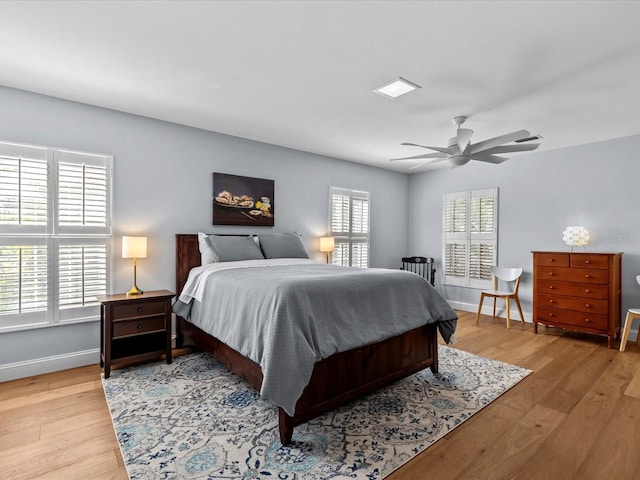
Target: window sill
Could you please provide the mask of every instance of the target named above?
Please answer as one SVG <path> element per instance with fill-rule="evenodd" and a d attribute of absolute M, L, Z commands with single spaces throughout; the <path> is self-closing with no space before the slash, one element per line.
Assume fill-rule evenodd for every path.
<path fill-rule="evenodd" d="M 72 325 L 93 322 L 100 322 L 100 316 L 93 316 L 84 318 L 71 320 L 67 320 L 59 322 L 31 324 L 23 325 L 12 325 L 4 327 L 0 327 L 0 334 L 5 333 L 22 331 L 35 330 L 39 329 Z"/>

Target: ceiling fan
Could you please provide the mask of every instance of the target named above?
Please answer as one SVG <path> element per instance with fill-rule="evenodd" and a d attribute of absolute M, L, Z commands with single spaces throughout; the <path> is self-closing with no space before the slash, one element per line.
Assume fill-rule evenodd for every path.
<path fill-rule="evenodd" d="M 533 135 L 527 130 L 521 130 L 472 144 L 470 142 L 474 130 L 460 128 L 467 118 L 466 116 L 458 116 L 453 119 L 453 123 L 457 125 L 457 135 L 450 139 L 447 147 L 437 147 L 421 145 L 413 143 L 404 143 L 400 145 L 416 146 L 436 151 L 432 153 L 408 157 L 390 159 L 395 161 L 432 159 L 429 164 L 446 160 L 454 167 L 465 165 L 471 160 L 475 160 L 490 163 L 499 164 L 509 159 L 495 154 L 528 151 L 536 149 L 541 143 L 523 143 L 543 138 L 538 135 Z M 419 168 L 424 165 L 417 165 L 409 169 Z"/>

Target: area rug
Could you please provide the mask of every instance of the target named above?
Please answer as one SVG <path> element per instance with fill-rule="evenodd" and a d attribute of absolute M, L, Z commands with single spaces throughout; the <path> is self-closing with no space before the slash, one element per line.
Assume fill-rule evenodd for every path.
<path fill-rule="evenodd" d="M 263 479 L 296 480 L 339 479 L 381 479 L 476 413 L 529 374 L 529 370 L 440 345 L 439 373 L 435 375 L 427 369 L 295 428 L 292 445 L 285 447 L 280 444 L 277 424 L 278 410 L 270 403 L 262 400 L 255 390 L 204 352 L 177 357 L 172 364 L 154 363 L 115 371 L 103 384 L 114 426 L 130 479 Z"/>

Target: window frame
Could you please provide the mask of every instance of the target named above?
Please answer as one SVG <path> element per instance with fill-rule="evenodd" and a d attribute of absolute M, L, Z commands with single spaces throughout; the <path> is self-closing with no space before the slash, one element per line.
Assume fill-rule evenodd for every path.
<path fill-rule="evenodd" d="M 105 259 L 96 266 L 102 280 L 104 277 L 105 294 L 112 290 L 112 262 L 111 253 L 113 186 L 113 157 L 108 155 L 0 141 L 0 156 L 9 166 L 12 159 L 17 159 L 18 177 L 6 176 L 3 188 L 12 195 L 11 188 L 16 188 L 18 224 L 0 223 L 0 246 L 28 247 L 32 245 L 46 245 L 47 259 L 46 306 L 36 311 L 0 314 L 0 332 L 14 331 L 99 320 L 99 301 L 86 302 L 85 291 L 87 278 L 84 266 L 80 267 L 80 300 L 71 306 L 60 306 L 62 288 L 59 276 L 61 261 L 60 245 L 77 245 L 98 247 L 97 257 Z M 60 196 L 60 168 L 63 163 L 82 165 L 82 174 L 77 185 L 69 184 L 77 189 L 79 183 L 82 197 L 82 224 L 85 220 L 84 213 L 90 211 L 88 200 L 92 194 L 100 194 L 99 217 L 104 220 L 104 225 L 61 225 L 59 216 Z M 20 210 L 23 203 L 21 169 L 22 161 L 33 158 L 46 163 L 46 221 L 44 225 L 21 225 Z M 88 177 L 85 165 L 99 173 L 98 177 Z M 22 277 L 19 272 L 17 288 L 21 295 L 23 286 Z M 16 180 L 13 185 L 7 178 Z M 7 209 L 8 216 L 14 214 Z"/>
<path fill-rule="evenodd" d="M 370 244 L 371 196 L 369 192 L 338 187 L 331 186 L 329 190 L 329 235 L 335 238 L 335 244 L 334 252 L 331 252 L 329 263 L 333 265 L 346 266 L 354 266 L 364 268 L 368 268 L 370 263 Z M 333 229 L 337 222 L 334 221 L 334 196 L 339 196 L 348 199 L 348 218 L 341 222 L 343 227 L 347 226 L 347 229 L 342 228 L 339 230 Z M 359 225 L 361 225 L 358 232 L 354 227 L 354 200 L 366 201 L 366 221 L 362 222 L 363 214 L 359 215 L 360 219 Z M 346 249 L 347 257 L 347 261 L 344 260 L 344 254 L 338 255 L 333 253 L 342 247 Z M 362 261 L 362 252 L 357 252 L 357 248 L 364 245 L 366 250 L 364 265 Z M 344 216 L 344 208 L 342 214 Z"/>
<path fill-rule="evenodd" d="M 493 282 L 488 266 L 497 265 L 498 251 L 498 225 L 499 193 L 498 187 L 443 193 L 442 222 L 442 267 L 443 272 L 442 281 L 443 285 L 458 286 L 481 289 L 492 288 Z M 472 225 L 475 220 L 481 226 L 481 209 L 478 218 L 474 218 L 471 207 L 475 199 L 480 199 L 492 198 L 493 209 L 491 223 L 491 231 L 472 231 Z M 449 274 L 450 245 L 459 245 L 457 252 L 463 256 L 464 270 L 464 275 L 455 275 Z M 463 201 L 465 210 L 463 222 L 458 219 L 453 231 L 449 228 L 448 213 L 451 203 Z M 479 251 L 476 256 L 472 256 L 472 247 L 483 245 L 492 247 L 491 260 L 487 262 L 482 260 L 483 253 Z M 479 271 L 480 278 L 474 277 L 471 272 L 475 260 Z M 460 227 L 461 223 L 465 224 L 463 231 L 455 231 L 455 227 Z M 457 216 L 454 211 L 453 215 Z"/>

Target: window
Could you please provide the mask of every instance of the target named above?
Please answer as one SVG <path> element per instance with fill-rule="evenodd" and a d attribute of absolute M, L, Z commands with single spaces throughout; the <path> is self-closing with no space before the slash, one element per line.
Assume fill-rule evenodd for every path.
<path fill-rule="evenodd" d="M 106 293 L 110 282 L 109 255 L 111 224 L 111 172 L 112 157 L 33 146 L 0 142 L 0 331 L 96 318 L 99 314 L 97 297 Z"/>
<path fill-rule="evenodd" d="M 495 265 L 497 257 L 497 222 L 498 192 L 497 188 L 448 193 L 444 194 L 443 203 L 443 260 L 444 280 L 445 284 L 484 288 L 492 286 L 492 278 L 490 266 Z"/>
<path fill-rule="evenodd" d="M 333 265 L 361 267 L 368 267 L 369 249 L 369 193 L 359 191 L 330 187 L 330 235 L 335 238 L 335 248 L 331 256 Z"/>

